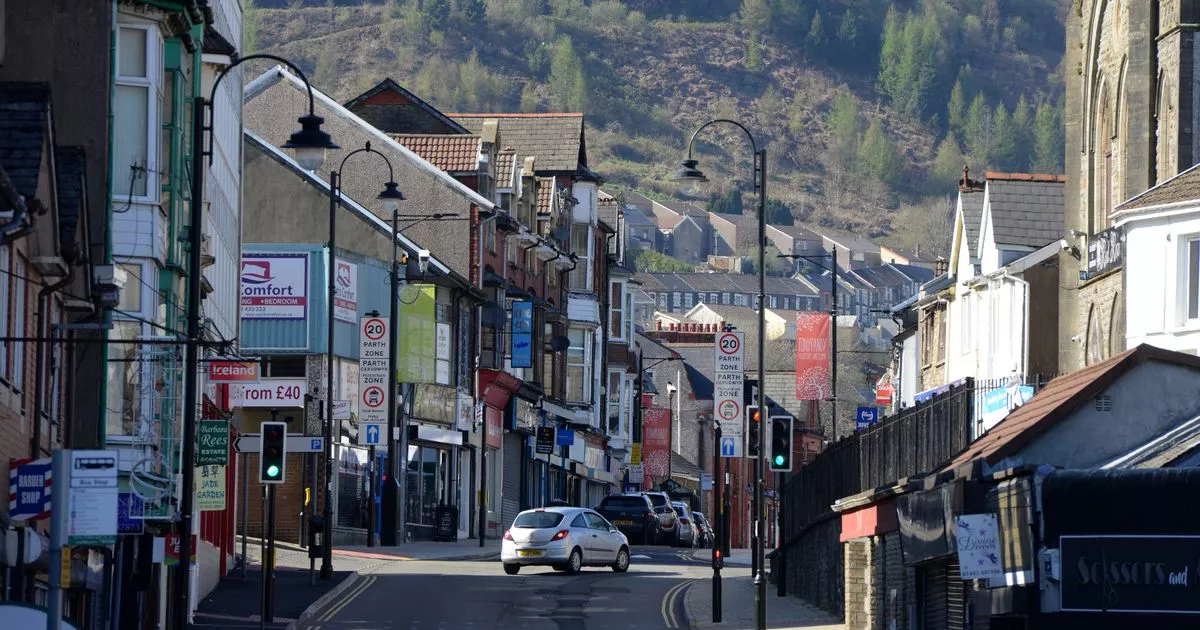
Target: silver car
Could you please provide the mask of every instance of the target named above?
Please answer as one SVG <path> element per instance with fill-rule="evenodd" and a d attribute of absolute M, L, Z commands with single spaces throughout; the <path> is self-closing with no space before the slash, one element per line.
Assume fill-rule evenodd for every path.
<path fill-rule="evenodd" d="M 512 526 L 503 536 L 501 558 L 505 572 L 510 575 L 517 574 L 522 566 L 538 565 L 551 566 L 557 570 L 577 573 L 585 566 L 608 566 L 617 572 L 626 572 L 630 564 L 629 544 L 626 536 L 599 514 L 589 509 L 572 507 L 548 507 L 521 512 L 514 521 Z"/>

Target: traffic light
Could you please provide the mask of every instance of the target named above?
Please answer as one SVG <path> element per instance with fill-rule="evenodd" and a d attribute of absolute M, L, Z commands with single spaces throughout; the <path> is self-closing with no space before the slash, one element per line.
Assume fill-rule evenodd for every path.
<path fill-rule="evenodd" d="M 266 484 L 281 484 L 285 481 L 286 461 L 286 422 L 264 422 L 261 426 L 261 446 L 259 476 L 260 482 Z"/>
<path fill-rule="evenodd" d="M 752 458 L 757 457 L 760 450 L 762 430 L 762 415 L 759 407 L 755 405 L 747 406 L 747 427 L 746 450 L 746 456 Z"/>
<path fill-rule="evenodd" d="M 774 472 L 788 472 L 792 470 L 792 418 L 788 416 L 775 416 L 770 418 L 771 428 L 770 470 Z"/>

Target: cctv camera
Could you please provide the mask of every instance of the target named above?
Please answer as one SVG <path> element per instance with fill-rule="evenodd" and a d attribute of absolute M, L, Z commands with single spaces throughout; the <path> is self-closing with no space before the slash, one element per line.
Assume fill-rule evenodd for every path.
<path fill-rule="evenodd" d="M 425 273 L 428 268 L 431 256 L 430 250 L 426 249 L 418 249 L 418 266 L 421 273 Z"/>

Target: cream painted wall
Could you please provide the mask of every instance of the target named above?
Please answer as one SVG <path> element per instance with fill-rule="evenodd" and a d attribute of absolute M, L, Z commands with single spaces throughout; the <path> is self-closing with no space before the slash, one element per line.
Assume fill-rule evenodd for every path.
<path fill-rule="evenodd" d="M 1125 300 L 1126 314 L 1126 349 L 1145 343 L 1172 350 L 1195 353 L 1200 349 L 1200 319 L 1187 320 L 1187 239 L 1200 237 L 1200 203 L 1194 206 L 1120 222 L 1126 229 L 1125 267 L 1128 279 L 1139 278 L 1137 282 L 1126 282 Z"/>

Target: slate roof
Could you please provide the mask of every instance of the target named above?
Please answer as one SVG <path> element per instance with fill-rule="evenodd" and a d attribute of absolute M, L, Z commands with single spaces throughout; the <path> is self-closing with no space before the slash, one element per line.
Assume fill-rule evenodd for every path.
<path fill-rule="evenodd" d="M 697 465 L 678 453 L 671 451 L 670 455 L 672 476 L 678 476 L 690 479 L 699 480 L 701 470 Z"/>
<path fill-rule="evenodd" d="M 81 217 L 85 216 L 86 201 L 85 168 L 85 153 L 83 147 L 59 147 L 55 149 L 56 163 L 56 176 L 58 211 L 59 240 L 64 246 L 76 244 Z M 77 254 L 83 254 L 80 250 Z"/>
<path fill-rule="evenodd" d="M 513 177 L 518 159 L 516 151 L 510 148 L 505 148 L 498 152 L 497 156 L 496 173 L 496 182 L 497 188 L 513 188 Z"/>
<path fill-rule="evenodd" d="M 493 119 L 498 121 L 500 141 L 506 146 L 514 148 L 521 156 L 535 156 L 538 172 L 577 172 L 581 166 L 587 168 L 584 146 L 584 113 L 548 113 L 528 114 L 506 113 L 495 114 L 465 113 L 447 113 L 448 117 L 475 133 L 479 133 L 485 121 Z"/>
<path fill-rule="evenodd" d="M 388 135 L 440 169 L 449 173 L 472 172 L 477 171 L 480 137 L 476 135 L 401 134 L 388 134 Z"/>
<path fill-rule="evenodd" d="M 826 231 L 816 233 L 821 236 L 852 252 L 858 252 L 877 253 L 881 251 L 879 245 L 862 236 L 851 234 L 843 234 Z"/>
<path fill-rule="evenodd" d="M 848 274 L 858 276 L 874 287 L 901 286 L 913 281 L 923 282 L 933 278 L 933 272 L 925 268 L 908 265 L 889 264 L 850 270 Z"/>
<path fill-rule="evenodd" d="M 1146 344 L 1142 344 L 1106 360 L 1054 379 L 1028 402 L 1016 409 L 952 460 L 945 468 L 950 469 L 978 458 L 993 465 L 1005 458 L 1013 455 L 1106 389 L 1120 377 L 1137 366 L 1152 360 L 1200 369 L 1200 357 L 1167 350 Z"/>
<path fill-rule="evenodd" d="M 1000 174 L 988 172 L 987 194 L 992 228 L 996 244 L 1032 247 L 1040 247 L 1062 238 L 1064 229 L 1064 189 L 1065 177 L 1010 174 Z"/>
<path fill-rule="evenodd" d="M 769 224 L 767 228 L 772 228 L 796 240 L 820 241 L 822 238 L 819 234 L 805 227 L 792 225 L 793 226 Z"/>
<path fill-rule="evenodd" d="M 641 211 L 630 207 L 627 203 L 624 212 L 625 220 L 628 225 L 632 226 L 636 225 L 641 226 L 655 226 L 656 224 L 651 220 Z"/>
<path fill-rule="evenodd" d="M 48 84 L 23 82 L 0 82 L 0 166 L 4 169 L 17 192 L 28 199 L 36 197 L 39 173 L 47 137 L 51 132 L 49 127 L 50 89 Z M 41 200 L 49 205 L 52 200 Z"/>
<path fill-rule="evenodd" d="M 1178 202 L 1200 200 L 1200 164 L 1193 166 L 1169 179 L 1122 203 L 1116 208 L 1116 212 L 1145 208 Z"/>
<path fill-rule="evenodd" d="M 961 202 L 968 257 L 977 255 L 978 249 L 978 239 L 981 225 L 984 196 L 984 192 L 960 192 L 960 198 Z"/>
<path fill-rule="evenodd" d="M 652 212 L 653 201 L 639 193 L 632 191 L 625 191 L 622 196 L 625 204 L 635 206 L 644 212 Z"/>
<path fill-rule="evenodd" d="M 659 273 L 640 272 L 634 276 L 647 291 L 716 292 L 758 293 L 758 279 L 757 275 L 719 273 Z M 805 295 L 810 296 L 817 295 L 812 287 L 803 281 L 792 278 L 773 276 L 767 276 L 765 281 L 767 294 Z"/>

